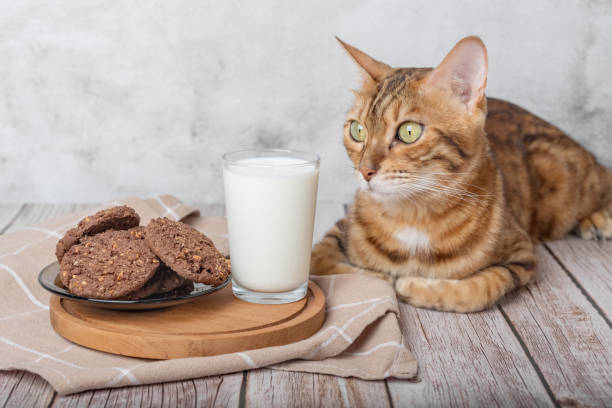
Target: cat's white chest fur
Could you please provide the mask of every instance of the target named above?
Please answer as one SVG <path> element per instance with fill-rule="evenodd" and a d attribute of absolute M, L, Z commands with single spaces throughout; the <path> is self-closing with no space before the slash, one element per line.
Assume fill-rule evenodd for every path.
<path fill-rule="evenodd" d="M 430 243 L 428 234 L 415 228 L 411 227 L 405 227 L 397 232 L 395 235 L 396 240 L 400 242 L 413 254 L 419 251 L 426 251 L 430 249 Z"/>

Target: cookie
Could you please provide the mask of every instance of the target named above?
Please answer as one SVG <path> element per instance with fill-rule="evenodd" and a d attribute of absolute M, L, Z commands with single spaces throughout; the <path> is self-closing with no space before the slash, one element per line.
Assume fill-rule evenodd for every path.
<path fill-rule="evenodd" d="M 185 284 L 186 279 L 177 274 L 166 266 L 161 264 L 154 276 L 141 288 L 129 294 L 124 298 L 127 300 L 134 300 L 146 298 L 156 294 L 162 294 L 178 288 Z"/>
<path fill-rule="evenodd" d="M 81 238 L 103 232 L 110 229 L 119 230 L 126 230 L 130 228 L 138 226 L 140 218 L 134 209 L 124 205 L 114 207 L 100 211 L 91 216 L 87 216 L 78 223 L 77 226 L 67 231 L 65 235 L 59 241 L 56 246 L 56 257 L 60 263 L 63 256 L 72 246 L 80 242 Z"/>
<path fill-rule="evenodd" d="M 145 230 L 145 240 L 153 252 L 167 265 L 177 273 L 187 279 L 197 282 L 215 286 L 221 284 L 228 278 L 230 271 L 225 259 L 210 240 L 205 235 L 184 223 L 172 221 L 166 218 L 158 218 L 150 221 Z"/>
<path fill-rule="evenodd" d="M 158 288 L 155 294 L 164 293 L 171 291 L 178 288 L 182 286 L 186 283 L 186 279 L 178 274 L 167 267 L 165 267 L 162 276 L 160 276 Z"/>
<path fill-rule="evenodd" d="M 159 296 L 161 297 L 180 297 L 189 295 L 193 291 L 195 287 L 193 281 L 187 280 L 185 280 L 185 283 L 181 286 L 171 291 L 167 292 L 162 295 Z"/>
<path fill-rule="evenodd" d="M 60 277 L 65 287 L 71 292 L 80 296 L 103 299 L 113 299 L 125 296 L 143 287 L 151 278 L 160 266 L 160 261 L 147 246 L 144 240 L 143 227 L 137 227 L 132 229 L 118 231 L 110 230 L 91 236 L 84 236 L 64 254 L 60 266 Z"/>

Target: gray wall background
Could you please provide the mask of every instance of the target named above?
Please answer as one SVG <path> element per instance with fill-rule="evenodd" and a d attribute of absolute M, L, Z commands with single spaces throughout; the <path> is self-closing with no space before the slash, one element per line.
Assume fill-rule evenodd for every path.
<path fill-rule="evenodd" d="M 393 66 L 435 66 L 461 37 L 471 34 L 481 35 L 489 50 L 488 95 L 508 99 L 555 123 L 596 153 L 605 164 L 612 165 L 612 1 L 529 0 L 509 1 L 398 1 L 372 2 L 356 0 L 326 1 L 156 1 L 66 0 L 62 1 L 2 0 L 0 4 L 0 201 L 69 201 L 98 202 L 121 196 L 172 193 L 189 202 L 223 201 L 220 156 L 226 151 L 254 146 L 283 147 L 319 152 L 322 157 L 320 199 L 349 201 L 356 185 L 342 145 L 342 123 L 352 99 L 349 89 L 359 85 L 358 71 L 333 38 L 334 34 Z"/>

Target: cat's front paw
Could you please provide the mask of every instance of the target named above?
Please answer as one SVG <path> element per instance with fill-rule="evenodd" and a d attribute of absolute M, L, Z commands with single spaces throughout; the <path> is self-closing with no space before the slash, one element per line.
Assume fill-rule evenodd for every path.
<path fill-rule="evenodd" d="M 577 235 L 583 239 L 603 241 L 612 239 L 612 216 L 606 211 L 598 211 L 593 213 L 579 222 L 576 231 Z"/>
<path fill-rule="evenodd" d="M 429 290 L 429 287 L 432 283 L 430 279 L 418 277 L 402 277 L 397 280 L 395 284 L 395 289 L 401 300 L 414 306 L 418 307 L 438 309 L 442 300 L 437 295 L 435 291 Z"/>

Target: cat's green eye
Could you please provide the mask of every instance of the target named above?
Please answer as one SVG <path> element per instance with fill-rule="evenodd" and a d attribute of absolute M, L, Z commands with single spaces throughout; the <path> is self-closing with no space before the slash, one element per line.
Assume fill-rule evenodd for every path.
<path fill-rule="evenodd" d="M 359 122 L 355 121 L 351 121 L 349 129 L 350 130 L 350 134 L 353 139 L 358 142 L 362 142 L 365 140 L 366 134 L 366 129 Z"/>
<path fill-rule="evenodd" d="M 415 122 L 408 121 L 401 124 L 398 129 L 397 136 L 399 140 L 405 143 L 410 144 L 415 142 L 421 137 L 423 126 Z"/>

